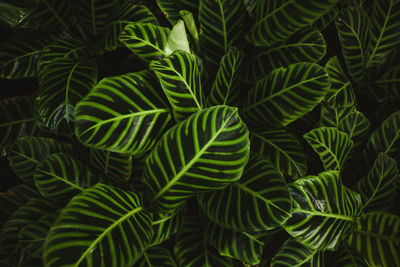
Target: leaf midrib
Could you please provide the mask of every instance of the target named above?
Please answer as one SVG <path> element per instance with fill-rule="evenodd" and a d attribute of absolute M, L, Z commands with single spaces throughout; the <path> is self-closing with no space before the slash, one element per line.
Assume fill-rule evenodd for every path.
<path fill-rule="evenodd" d="M 318 139 L 313 136 L 306 136 L 308 139 L 309 140 L 313 141 L 317 143 L 321 146 L 325 148 L 333 157 L 335 161 L 337 164 L 337 169 L 340 169 L 340 163 L 335 153 L 327 146 Z M 325 166 L 325 163 L 324 164 Z"/>
<path fill-rule="evenodd" d="M 354 218 L 349 216 L 338 214 L 329 213 L 323 212 L 314 211 L 306 210 L 299 208 L 295 208 L 297 209 L 293 210 L 293 214 L 295 212 L 299 212 L 307 214 L 319 216 L 324 217 L 339 219 L 350 221 L 354 221 Z"/>
<path fill-rule="evenodd" d="M 295 2 L 295 0 L 291 0 L 287 1 L 287 2 L 283 4 L 279 7 L 273 10 L 274 11 L 268 14 L 264 17 L 255 23 L 254 28 L 260 27 L 258 26 L 263 23 L 272 16 L 279 11 L 285 7 L 293 2 Z"/>
<path fill-rule="evenodd" d="M 39 170 L 37 171 L 42 173 L 58 179 L 74 188 L 79 190 L 82 191 L 85 189 L 81 187 L 69 181 L 69 180 L 50 172 L 44 170 L 38 169 Z"/>
<path fill-rule="evenodd" d="M 393 242 L 400 242 L 400 238 L 393 237 L 379 234 L 380 233 L 375 233 L 361 230 L 357 229 L 355 229 L 354 231 L 353 229 L 353 234 L 356 233 L 362 234 L 360 235 L 370 236 L 374 238 L 383 240 Z"/>

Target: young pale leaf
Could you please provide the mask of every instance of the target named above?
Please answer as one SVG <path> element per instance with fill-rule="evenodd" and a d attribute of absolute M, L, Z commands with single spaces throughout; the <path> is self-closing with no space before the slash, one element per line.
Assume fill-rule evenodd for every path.
<path fill-rule="evenodd" d="M 315 176 L 309 176 L 295 181 L 290 186 L 293 203 L 292 217 L 287 220 L 283 226 L 286 231 L 299 242 L 312 249 L 325 250 L 335 250 L 341 239 L 351 227 L 355 217 L 359 214 L 361 207 L 361 200 L 359 195 L 345 187 L 341 182 L 338 171 L 327 171 Z"/>
<path fill-rule="evenodd" d="M 179 20 L 174 26 L 171 31 L 168 37 L 168 39 L 164 50 L 165 50 L 166 57 L 167 56 L 171 55 L 174 51 L 178 50 L 182 50 L 190 54 L 191 53 L 187 36 L 184 23 L 183 20 Z"/>
<path fill-rule="evenodd" d="M 254 13 L 256 20 L 252 27 L 248 36 L 248 39 L 256 45 L 261 46 L 269 46 L 274 43 L 288 39 L 294 33 L 304 27 L 312 23 L 332 9 L 338 0 L 328 0 L 323 2 L 316 0 L 285 1 L 277 0 L 267 1 L 257 0 L 254 9 Z"/>
<path fill-rule="evenodd" d="M 154 246 L 147 248 L 144 254 L 141 259 L 137 262 L 135 266 L 140 267 L 151 267 L 155 266 L 170 267 L 175 267 L 177 266 L 175 262 L 173 257 L 171 255 L 169 250 L 164 247 L 160 245 L 158 246 Z"/>
<path fill-rule="evenodd" d="M 280 68 L 276 69 L 266 77 L 258 82 L 250 91 L 243 107 L 243 111 L 245 118 L 254 123 L 266 123 L 278 127 L 287 125 L 311 111 L 324 97 L 330 86 L 329 77 L 324 68 L 314 63 L 299 63 L 290 65 L 288 68 Z"/>
<path fill-rule="evenodd" d="M 169 126 L 171 116 L 166 102 L 160 93 L 159 86 L 155 77 L 148 71 L 145 70 L 137 73 L 130 73 L 118 76 L 104 78 L 100 83 L 96 85 L 86 97 L 77 104 L 75 111 L 75 132 L 77 137 L 84 145 L 104 150 L 128 154 L 138 154 L 151 149 Z"/>
<path fill-rule="evenodd" d="M 400 258 L 399 254 L 400 248 L 400 217 L 386 212 L 371 212 L 361 216 L 357 221 L 354 229 L 347 238 L 346 243 L 361 254 L 363 258 L 367 259 L 368 266 L 400 266 Z"/>
<path fill-rule="evenodd" d="M 147 158 L 144 176 L 144 182 L 152 197 L 152 202 L 155 207 L 164 212 L 172 212 L 184 203 L 186 199 L 197 193 L 224 188 L 239 179 L 247 162 L 249 153 L 249 140 L 247 127 L 240 119 L 236 108 L 224 106 L 217 106 L 201 110 L 172 128 L 165 134 Z"/>
<path fill-rule="evenodd" d="M 43 259 L 46 266 L 102 266 L 130 266 L 141 257 L 152 235 L 152 230 L 151 226 L 152 216 L 148 211 L 144 211 L 139 196 L 134 193 L 125 191 L 102 184 L 97 184 L 71 200 L 62 211 L 56 222 L 51 228 L 44 245 Z"/>
<path fill-rule="evenodd" d="M 336 128 L 330 127 L 321 127 L 312 130 L 309 132 L 303 135 L 303 137 L 309 144 L 313 149 L 319 156 L 324 165 L 325 170 L 341 170 L 342 166 L 346 159 L 348 154 L 353 146 L 353 142 L 349 136 L 349 135 L 341 131 Z"/>
<path fill-rule="evenodd" d="M 128 48 L 141 59 L 147 63 L 151 62 L 153 60 L 157 60 L 166 57 L 165 48 L 167 43 L 167 39 L 170 33 L 170 29 L 149 23 L 132 23 L 125 26 L 124 29 L 119 36 L 119 40 Z"/>
<path fill-rule="evenodd" d="M 271 162 L 267 160 L 261 155 L 256 154 L 251 156 L 242 176 L 240 180 L 234 183 L 223 190 L 214 191 L 204 194 L 198 195 L 198 202 L 202 209 L 212 220 L 225 227 L 239 231 L 248 231 L 255 230 L 260 231 L 274 228 L 281 224 L 291 216 L 291 199 L 288 187 L 284 179 L 278 172 Z"/>
<path fill-rule="evenodd" d="M 400 180 L 399 172 L 396 161 L 390 157 L 383 153 L 379 153 L 378 157 L 375 162 L 371 170 L 369 171 L 368 176 L 364 177 L 358 184 L 357 187 L 362 199 L 363 203 L 363 209 L 374 210 L 381 210 L 389 208 L 393 202 L 396 196 L 396 185 Z"/>
<path fill-rule="evenodd" d="M 184 119 L 203 108 L 203 97 L 201 87 L 201 77 L 196 62 L 195 56 L 187 52 L 178 50 L 173 53 L 169 56 L 159 61 L 152 61 L 149 68 L 154 71 L 159 80 L 164 91 L 172 107 L 175 120 L 178 122 Z"/>
<path fill-rule="evenodd" d="M 181 209 L 172 214 L 166 213 L 168 214 L 160 213 L 155 213 L 152 224 L 153 231 L 154 233 L 148 246 L 154 246 L 160 244 L 165 241 L 178 232 L 182 229 L 184 219 L 184 215 Z"/>
<path fill-rule="evenodd" d="M 94 149 L 92 148 L 90 151 L 90 157 L 89 161 L 92 167 L 107 177 L 112 179 L 115 181 L 128 181 L 132 174 L 132 156 L 128 155 L 129 154 L 124 154 L 102 150 Z"/>

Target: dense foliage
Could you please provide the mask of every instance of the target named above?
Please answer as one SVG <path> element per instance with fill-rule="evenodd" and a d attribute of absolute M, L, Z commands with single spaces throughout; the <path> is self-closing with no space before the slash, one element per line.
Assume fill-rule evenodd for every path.
<path fill-rule="evenodd" d="M 2 266 L 327 266 L 400 266 L 400 63 L 400 0 L 244 0 L 157 0 L 157 7 L 150 1 L 120 0 L 5 0 L 0 5 L 0 21 L 16 33 L 0 44 L 0 74 L 2 79 L 30 79 L 38 86 L 34 94 L 5 99 L 0 102 L 0 147 L 19 183 L 0 195 L 0 261 Z"/>

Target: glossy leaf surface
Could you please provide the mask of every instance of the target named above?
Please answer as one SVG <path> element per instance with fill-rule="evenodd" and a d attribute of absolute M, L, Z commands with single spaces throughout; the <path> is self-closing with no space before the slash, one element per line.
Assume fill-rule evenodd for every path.
<path fill-rule="evenodd" d="M 130 179 L 132 172 L 132 156 L 124 154 L 102 150 L 94 149 L 92 148 L 90 151 L 90 162 L 93 168 L 97 170 L 105 176 L 110 178 L 116 181 L 127 181 Z"/>

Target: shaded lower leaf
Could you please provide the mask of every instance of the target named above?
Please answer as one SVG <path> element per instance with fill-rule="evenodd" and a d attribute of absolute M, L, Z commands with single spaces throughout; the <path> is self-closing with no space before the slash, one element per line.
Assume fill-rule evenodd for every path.
<path fill-rule="evenodd" d="M 339 249 L 332 254 L 330 263 L 333 261 L 334 266 L 349 267 L 368 267 L 371 265 L 368 265 L 365 258 L 360 255 L 360 253 L 353 249 L 349 248 L 347 244 L 343 243 L 344 244 L 339 247 Z"/>
<path fill-rule="evenodd" d="M 353 146 L 350 155 L 359 150 L 363 148 L 364 145 L 368 138 L 370 132 L 371 124 L 367 117 L 362 113 L 356 110 L 353 110 L 341 120 L 337 126 L 339 130 L 347 133 L 353 142 Z"/>
<path fill-rule="evenodd" d="M 175 267 L 177 266 L 173 258 L 168 249 L 160 245 L 161 246 L 155 246 L 147 248 L 141 259 L 137 262 L 135 266 L 142 267 L 151 267 L 155 266 L 170 267 Z"/>
<path fill-rule="evenodd" d="M 180 208 L 178 211 L 172 214 L 155 213 L 153 218 L 152 227 L 154 233 L 148 246 L 152 246 L 157 245 L 167 240 L 181 230 L 183 225 L 184 218 L 184 214 Z"/>
<path fill-rule="evenodd" d="M 375 85 L 379 87 L 375 90 L 378 91 L 383 91 L 383 94 L 387 97 L 400 98 L 400 65 L 396 65 L 387 71 L 380 77 L 375 80 Z"/>
<path fill-rule="evenodd" d="M 131 178 L 133 166 L 132 165 L 132 156 L 124 154 L 91 148 L 90 151 L 90 157 L 89 161 L 92 167 L 101 173 L 105 176 L 112 179 L 116 181 L 127 181 Z"/>

